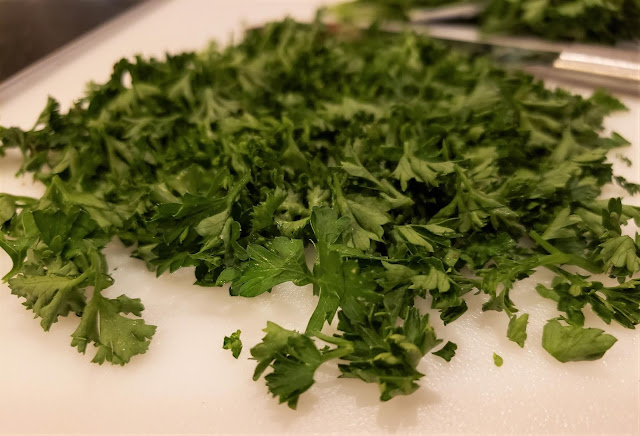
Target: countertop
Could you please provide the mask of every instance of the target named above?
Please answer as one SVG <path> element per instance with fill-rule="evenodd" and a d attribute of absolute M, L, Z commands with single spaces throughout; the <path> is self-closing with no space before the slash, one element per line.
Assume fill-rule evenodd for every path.
<path fill-rule="evenodd" d="M 99 25 L 109 20 L 144 0 L 0 0 L 0 82 L 25 67 Z"/>

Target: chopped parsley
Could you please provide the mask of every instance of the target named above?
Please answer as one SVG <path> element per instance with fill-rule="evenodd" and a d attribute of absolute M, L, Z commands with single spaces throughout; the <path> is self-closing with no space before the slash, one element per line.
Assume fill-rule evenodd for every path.
<path fill-rule="evenodd" d="M 223 340 L 223 349 L 227 349 L 231 351 L 234 358 L 238 359 L 238 358 L 241 353 L 243 346 L 242 342 L 240 338 L 241 330 L 234 331 L 230 336 L 225 336 Z"/>
<path fill-rule="evenodd" d="M 287 330 L 270 321 L 263 341 L 250 350 L 257 363 L 254 379 L 264 374 L 269 391 L 294 409 L 301 394 L 313 385 L 316 368 L 332 360 L 343 376 L 378 385 L 382 401 L 414 392 L 423 376 L 417 369 L 420 360 L 444 342 L 415 302 L 424 299 L 447 325 L 465 314 L 469 292 L 484 295 L 483 310 L 503 311 L 509 319 L 508 338 L 524 347 L 528 315 L 520 314 L 509 294 L 515 283 L 543 266 L 557 275 L 551 287 L 537 286 L 539 295 L 557 302 L 563 324 L 552 320 L 545 329 L 542 346 L 560 361 L 599 359 L 616 339 L 583 323 L 587 305 L 603 320 L 631 328 L 640 322 L 639 240 L 621 232 L 628 220 L 640 221 L 640 210 L 615 199 L 599 200 L 600 191 L 613 177 L 608 151 L 628 143 L 618 135 L 602 136 L 602 118 L 624 106 L 602 91 L 587 99 L 562 90 L 547 90 L 543 83 L 522 72 L 503 70 L 481 55 L 454 50 L 442 43 L 412 33 L 388 34 L 375 29 L 343 35 L 318 23 L 302 24 L 287 20 L 249 31 L 243 41 L 223 49 L 213 46 L 202 52 L 118 61 L 108 82 L 94 85 L 65 114 L 51 98 L 32 129 L 0 127 L 0 155 L 12 148 L 23 153 L 22 169 L 47 187 L 41 199 L 0 194 L 0 244 L 14 264 L 4 279 L 47 331 L 61 316 L 79 316 L 71 344 L 83 353 L 91 351 L 94 362 L 121 364 L 147 351 L 156 328 L 142 320 L 143 303 L 123 295 L 113 299 L 102 292 L 113 284 L 103 251 L 110 240 L 119 239 L 157 276 L 193 266 L 198 286 L 230 285 L 231 296 L 253 298 L 284 282 L 311 286 L 318 303 L 304 331 Z M 236 358 L 242 348 L 238 331 L 223 341 Z M 449 341 L 434 354 L 449 361 L 458 347 Z M 619 284 L 610 287 L 596 280 L 594 273 L 615 276 Z M 305 260 L 308 248 L 316 252 L 311 268 Z"/>
<path fill-rule="evenodd" d="M 500 367 L 502 366 L 504 362 L 503 358 L 494 352 L 493 354 L 493 358 L 494 364 L 496 367 Z"/>
<path fill-rule="evenodd" d="M 449 341 L 442 348 L 437 351 L 432 353 L 433 354 L 442 358 L 446 361 L 449 362 L 455 355 L 457 348 L 457 344 Z"/>

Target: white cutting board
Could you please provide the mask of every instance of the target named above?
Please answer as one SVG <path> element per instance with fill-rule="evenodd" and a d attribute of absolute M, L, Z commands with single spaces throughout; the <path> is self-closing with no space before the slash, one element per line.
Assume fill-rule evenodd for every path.
<path fill-rule="evenodd" d="M 0 433 L 76 433 L 80 434 L 163 433 L 340 433 L 345 434 L 408 433 L 640 433 L 640 339 L 638 332 L 604 324 L 590 315 L 586 325 L 603 327 L 619 339 L 600 361 L 560 364 L 539 346 L 544 322 L 557 314 L 553 303 L 540 298 L 533 289 L 537 280 L 548 284 L 550 277 L 543 272 L 517 285 L 512 294 L 517 306 L 530 314 L 529 337 L 524 350 L 505 338 L 507 319 L 503 313 L 481 313 L 482 296 L 469 297 L 469 312 L 444 329 L 436 315 L 432 318 L 440 336 L 459 344 L 457 356 L 449 363 L 429 354 L 418 368 L 426 374 L 417 393 L 380 404 L 376 387 L 356 380 L 337 380 L 338 371 L 333 365 L 319 370 L 314 387 L 302 396 L 296 412 L 268 397 L 264 383 L 250 380 L 255 363 L 247 359 L 248 349 L 261 339 L 267 319 L 289 328 L 304 329 L 315 302 L 310 289 L 286 285 L 252 300 L 229 296 L 226 290 L 194 287 L 193 270 L 185 270 L 156 279 L 140 262 L 129 258 L 123 248 L 114 243 L 107 256 L 115 281 L 110 293 L 140 297 L 146 306 L 143 318 L 159 327 L 148 354 L 136 357 L 127 367 L 98 366 L 69 346 L 70 336 L 78 321 L 74 316 L 56 323 L 47 334 L 2 283 L 0 287 Z M 59 99 L 64 107 L 81 94 L 86 80 L 104 81 L 117 58 L 134 54 L 161 55 L 166 51 L 199 50 L 212 38 L 226 43 L 233 31 L 238 39 L 244 25 L 253 25 L 288 14 L 300 19 L 310 19 L 320 1 L 287 0 L 183 1 L 153 2 L 94 33 L 0 89 L 0 125 L 31 126 L 49 94 Z M 631 169 L 616 163 L 617 172 L 640 182 L 640 99 L 623 99 L 632 110 L 607 119 L 607 126 L 633 141 L 633 147 L 620 151 L 636 163 Z M 43 190 L 26 178 L 14 179 L 20 158 L 12 153 L 0 162 L 0 192 L 37 195 Z M 240 327 L 246 348 L 238 362 L 221 346 L 223 336 Z M 10 260 L 4 253 L 0 254 L 0 277 L 10 269 Z M 491 358 L 494 350 L 505 359 L 502 368 L 495 367 Z"/>

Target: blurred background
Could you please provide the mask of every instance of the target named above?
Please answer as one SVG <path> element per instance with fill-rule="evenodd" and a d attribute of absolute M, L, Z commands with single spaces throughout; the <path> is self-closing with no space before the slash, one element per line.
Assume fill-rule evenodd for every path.
<path fill-rule="evenodd" d="M 96 27 L 144 0 L 0 0 L 0 81 L 4 80 L 21 69 L 43 57 L 72 40 Z"/>

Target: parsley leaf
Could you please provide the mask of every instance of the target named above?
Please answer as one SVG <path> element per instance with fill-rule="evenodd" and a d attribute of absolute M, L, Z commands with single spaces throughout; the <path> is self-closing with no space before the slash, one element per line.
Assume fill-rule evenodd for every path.
<path fill-rule="evenodd" d="M 304 254 L 304 247 L 302 241 L 283 237 L 276 237 L 265 246 L 249 245 L 246 250 L 250 260 L 241 275 L 233 280 L 233 284 L 230 290 L 231 295 L 235 295 L 247 297 L 254 297 L 270 290 L 276 285 L 284 282 L 291 281 L 300 286 L 310 283 L 310 273 L 306 265 Z"/>
<path fill-rule="evenodd" d="M 433 354 L 442 358 L 448 362 L 455 356 L 455 352 L 457 348 L 457 344 L 449 341 L 440 349 L 432 353 Z"/>
<path fill-rule="evenodd" d="M 233 357 L 237 359 L 241 353 L 243 345 L 240 336 L 241 332 L 242 331 L 238 330 L 234 332 L 229 336 L 225 336 L 223 342 L 223 349 L 227 349 L 232 351 Z"/>
<path fill-rule="evenodd" d="M 504 363 L 503 358 L 494 352 L 493 355 L 493 360 L 496 367 L 501 367 L 503 364 Z"/>
<path fill-rule="evenodd" d="M 314 373 L 321 364 L 328 360 L 341 357 L 353 351 L 352 345 L 347 341 L 316 334 L 324 341 L 334 344 L 338 347 L 330 351 L 325 349 L 319 350 L 311 338 L 294 331 L 284 329 L 276 324 L 269 322 L 264 330 L 266 334 L 261 343 L 251 349 L 252 356 L 258 363 L 253 377 L 256 381 L 269 366 L 273 371 L 266 375 L 267 386 L 274 396 L 278 396 L 280 403 L 287 402 L 292 409 L 296 409 L 299 396 L 314 384 Z"/>
<path fill-rule="evenodd" d="M 529 315 L 524 313 L 523 315 L 519 316 L 512 315 L 510 319 L 507 331 L 507 337 L 512 341 L 518 344 L 521 348 L 524 347 L 525 342 L 527 338 L 526 327 L 527 327 Z"/>
<path fill-rule="evenodd" d="M 604 333 L 601 329 L 593 328 L 584 328 L 579 326 L 571 325 L 563 326 L 558 320 L 551 320 L 545 326 L 543 330 L 542 347 L 560 362 L 594 360 L 601 358 L 605 353 L 617 340 L 612 336 Z"/>

